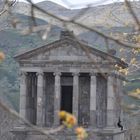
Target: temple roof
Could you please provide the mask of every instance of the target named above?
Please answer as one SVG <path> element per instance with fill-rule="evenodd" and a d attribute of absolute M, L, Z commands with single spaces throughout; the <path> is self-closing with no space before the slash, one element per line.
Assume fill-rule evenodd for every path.
<path fill-rule="evenodd" d="M 60 39 L 53 42 L 49 44 L 45 45 L 43 45 L 43 46 L 28 50 L 28 51 L 15 55 L 14 58 L 18 61 L 24 60 L 28 60 L 30 57 L 35 56 L 41 53 L 44 53 L 46 51 L 57 48 L 61 46 L 66 43 L 67 44 L 72 44 L 75 48 L 76 46 L 81 48 L 88 55 L 88 53 L 91 53 L 102 58 L 104 60 L 109 60 L 107 61 L 114 60 L 116 63 L 117 64 L 123 68 L 129 67 L 128 66 L 128 64 L 127 64 L 119 58 L 113 55 L 112 56 L 110 52 L 108 53 L 102 51 L 94 48 L 94 47 L 89 45 L 83 41 L 82 41 L 78 39 L 74 36 L 73 32 L 65 31 L 61 31 Z M 114 54 L 114 51 L 113 52 Z"/>

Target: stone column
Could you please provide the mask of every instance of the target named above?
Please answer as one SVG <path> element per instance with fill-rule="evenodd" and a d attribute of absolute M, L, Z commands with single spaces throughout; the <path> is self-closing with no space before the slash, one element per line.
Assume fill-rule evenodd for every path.
<path fill-rule="evenodd" d="M 114 127 L 115 125 L 115 89 L 114 91 L 115 86 L 113 85 L 114 81 L 113 83 L 113 77 L 110 75 L 108 75 L 108 79 L 107 83 L 108 81 L 107 86 L 107 127 Z"/>
<path fill-rule="evenodd" d="M 36 113 L 37 115 L 37 109 L 36 111 L 37 107 L 36 109 L 37 105 L 37 82 L 36 84 L 37 80 L 36 76 L 37 78 L 36 74 L 32 74 L 32 86 L 31 84 L 32 88 L 31 90 L 32 92 L 32 96 L 31 94 L 32 98 L 31 96 L 33 102 L 32 103 L 31 107 L 32 105 L 31 111 L 32 111 L 31 115 L 32 113 L 31 118 L 32 116 L 31 120 L 32 118 L 32 123 L 35 124 L 36 124 L 36 120 L 37 118 Z"/>
<path fill-rule="evenodd" d="M 94 73 L 90 73 L 90 125 L 94 127 L 96 126 L 96 74 Z"/>
<path fill-rule="evenodd" d="M 73 73 L 73 111 L 72 109 L 73 114 L 77 119 L 78 122 L 78 117 L 79 105 L 78 107 L 79 103 L 79 73 Z"/>
<path fill-rule="evenodd" d="M 20 116 L 26 120 L 27 120 L 27 73 L 25 72 L 21 72 L 20 77 Z M 21 123 L 23 123 L 22 120 Z"/>
<path fill-rule="evenodd" d="M 45 75 L 41 72 L 37 73 L 37 125 L 40 126 L 44 126 L 45 125 L 44 122 L 44 111 L 43 113 L 44 108 L 43 110 L 44 105 L 43 101 L 44 97 L 43 88 L 44 83 L 44 79 L 43 75 Z"/>
<path fill-rule="evenodd" d="M 122 118 L 123 117 L 123 113 L 121 105 L 122 105 L 123 101 L 123 90 L 122 92 L 123 88 L 123 81 L 121 79 L 117 78 L 117 90 L 118 88 L 116 103 L 117 101 L 117 113 L 116 117 L 118 118 L 121 117 Z"/>
<path fill-rule="evenodd" d="M 54 126 L 58 126 L 60 124 L 60 120 L 58 114 L 60 110 L 60 106 L 61 98 L 60 99 L 61 95 L 61 76 L 60 78 L 61 74 L 60 72 L 56 72 L 55 74 L 54 72 L 55 79 L 55 83 L 54 98 Z"/>

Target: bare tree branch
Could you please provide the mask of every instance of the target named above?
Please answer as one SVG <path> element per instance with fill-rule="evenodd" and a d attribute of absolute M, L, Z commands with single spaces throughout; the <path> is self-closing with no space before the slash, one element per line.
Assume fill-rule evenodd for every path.
<path fill-rule="evenodd" d="M 132 16 L 137 25 L 138 29 L 139 32 L 140 30 L 140 22 L 133 9 L 130 2 L 127 0 L 125 0 L 125 3 L 128 9 L 128 10 Z"/>

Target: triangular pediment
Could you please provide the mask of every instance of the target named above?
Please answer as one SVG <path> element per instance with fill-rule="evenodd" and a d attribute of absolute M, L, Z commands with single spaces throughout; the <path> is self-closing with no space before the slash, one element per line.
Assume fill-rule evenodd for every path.
<path fill-rule="evenodd" d="M 69 62 L 89 62 L 94 61 L 94 63 L 98 62 L 109 61 L 115 62 L 120 61 L 119 63 L 121 63 L 120 59 L 117 58 L 106 53 L 100 51 L 89 46 L 78 41 L 74 39 L 68 38 L 64 38 L 47 45 L 31 50 L 16 56 L 14 57 L 19 61 L 23 61 L 38 62 L 48 62 L 55 61 L 64 62 L 62 61 Z"/>

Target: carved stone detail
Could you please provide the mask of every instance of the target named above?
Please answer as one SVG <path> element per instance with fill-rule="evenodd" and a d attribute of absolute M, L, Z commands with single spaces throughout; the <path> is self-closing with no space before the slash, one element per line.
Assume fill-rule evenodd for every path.
<path fill-rule="evenodd" d="M 97 76 L 97 73 L 93 72 L 90 72 L 89 75 L 92 76 Z"/>
<path fill-rule="evenodd" d="M 53 75 L 56 76 L 61 76 L 61 72 L 54 72 Z"/>
<path fill-rule="evenodd" d="M 79 72 L 76 72 L 72 73 L 73 78 L 75 76 L 80 76 L 80 73 Z"/>

